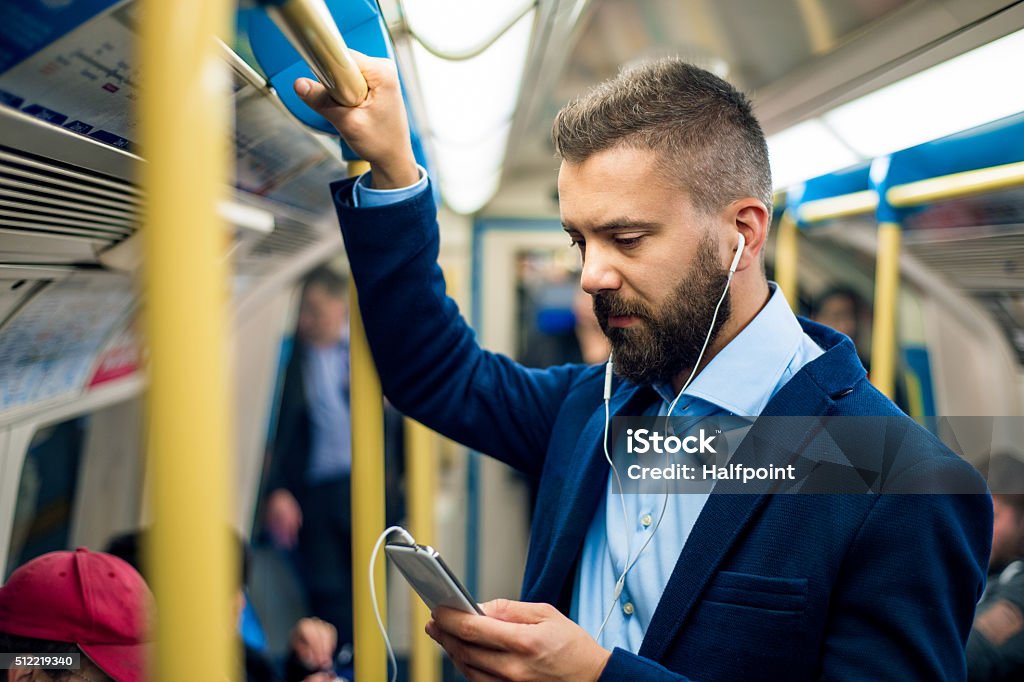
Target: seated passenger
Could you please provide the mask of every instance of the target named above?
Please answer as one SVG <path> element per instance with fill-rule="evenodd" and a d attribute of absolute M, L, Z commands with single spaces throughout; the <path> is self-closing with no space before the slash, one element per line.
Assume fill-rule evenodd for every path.
<path fill-rule="evenodd" d="M 1008 454 L 993 456 L 989 469 L 989 480 L 993 493 L 994 520 L 992 550 L 990 558 L 988 584 L 979 604 L 967 647 L 968 673 L 970 682 L 992 682 L 1024 679 L 1024 462 Z"/>
<path fill-rule="evenodd" d="M 152 596 L 140 575 L 129 565 L 117 557 L 80 548 L 75 551 L 52 552 L 31 560 L 13 572 L 5 585 L 0 588 L 0 652 L 57 655 L 64 653 L 81 653 L 80 668 L 41 670 L 28 667 L 12 667 L 0 680 L 7 682 L 40 682 L 54 680 L 101 682 L 140 682 L 146 678 L 147 616 L 153 607 Z"/>
<path fill-rule="evenodd" d="M 337 638 L 336 631 L 332 625 L 316 618 L 303 618 L 295 625 L 290 638 L 290 653 L 285 665 L 284 678 L 285 682 L 330 682 L 337 679 L 332 670 L 332 657 Z M 246 681 L 251 682 L 278 682 L 281 678 L 275 668 L 259 650 L 244 643 Z M 135 531 L 115 537 L 109 543 L 107 549 L 110 553 L 124 560 L 142 572 L 141 555 L 141 544 L 143 531 Z M 240 586 L 235 600 L 236 608 L 236 618 L 240 623 L 246 603 L 244 588 L 248 580 L 248 553 L 243 540 L 234 533 L 241 565 Z"/>

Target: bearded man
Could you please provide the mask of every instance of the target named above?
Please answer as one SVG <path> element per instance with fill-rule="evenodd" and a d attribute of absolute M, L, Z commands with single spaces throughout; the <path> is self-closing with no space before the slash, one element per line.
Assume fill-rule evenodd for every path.
<path fill-rule="evenodd" d="M 714 75 L 678 60 L 662 60 L 631 69 L 564 108 L 554 123 L 553 138 L 561 163 L 558 181 L 562 225 L 583 257 L 582 288 L 594 298 L 595 313 L 612 344 L 613 364 L 531 370 L 481 348 L 446 292 L 439 266 L 436 214 L 425 172 L 414 164 L 395 68 L 387 61 L 357 57 L 370 90 L 366 102 L 352 109 L 335 105 L 320 85 L 304 78 L 294 83 L 297 94 L 334 124 L 352 148 L 371 164 L 371 173 L 332 186 L 367 331 L 385 392 L 398 408 L 439 432 L 521 470 L 539 486 L 521 600 L 485 603 L 483 617 L 439 608 L 426 628 L 470 680 L 957 680 L 965 677 L 964 645 L 984 579 L 991 534 L 991 502 L 974 470 L 913 423 L 868 383 L 849 339 L 791 313 L 778 286 L 766 280 L 762 261 L 772 213 L 772 188 L 765 138 L 745 96 Z M 618 493 L 619 472 L 606 461 L 608 415 L 668 415 L 690 417 L 786 415 L 876 415 L 892 419 L 911 448 L 890 448 L 894 439 L 884 438 L 885 470 L 895 489 L 923 490 L 918 477 L 965 478 L 982 494 L 855 495 Z M 764 453 L 751 445 L 759 420 L 732 457 L 740 465 Z"/>

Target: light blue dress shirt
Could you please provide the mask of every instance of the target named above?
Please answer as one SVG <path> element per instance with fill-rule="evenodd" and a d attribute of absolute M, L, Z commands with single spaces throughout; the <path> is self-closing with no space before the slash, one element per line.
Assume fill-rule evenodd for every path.
<path fill-rule="evenodd" d="M 413 196 L 426 189 L 428 184 L 427 174 L 424 168 L 417 164 L 417 168 L 419 172 L 419 180 L 413 185 L 403 188 L 384 190 L 371 188 L 372 178 L 372 171 L 365 171 L 356 181 L 353 193 L 353 204 L 358 207 L 377 207 L 400 202 Z"/>
<path fill-rule="evenodd" d="M 606 493 L 587 532 L 575 582 L 570 616 L 594 637 L 611 610 L 611 615 L 598 643 L 607 648 L 619 647 L 637 653 L 684 545 L 707 500 L 708 494 L 626 494 L 625 498 L 628 527 L 624 527 L 622 505 L 609 470 Z M 756 317 L 721 351 L 694 380 L 675 405 L 674 416 L 706 417 L 728 415 L 757 417 L 772 397 L 806 364 L 823 354 L 822 349 L 803 331 L 778 286 L 770 282 L 770 299 Z M 368 187 L 369 179 L 366 173 L 355 184 L 354 201 L 357 206 L 377 206 L 397 203 L 425 190 L 427 183 L 426 172 L 420 167 L 420 180 L 414 186 L 393 190 L 374 190 Z M 623 589 L 612 609 L 615 587 L 626 561 L 626 534 L 630 533 L 630 550 L 637 552 L 657 524 L 664 504 L 666 508 L 657 533 L 627 576 Z M 662 399 L 657 414 L 665 416 L 675 396 L 671 385 L 655 385 L 655 389 Z"/>
<path fill-rule="evenodd" d="M 618 496 L 609 470 L 607 490 L 586 535 L 573 594 L 570 616 L 595 638 L 607 615 L 612 612 L 598 643 L 608 648 L 620 647 L 636 654 L 686 541 L 708 498 L 707 494 L 692 493 L 680 494 L 641 493 Z M 771 296 L 764 308 L 698 375 L 675 405 L 674 416 L 708 417 L 725 415 L 758 416 L 772 397 L 807 363 L 822 355 L 823 351 L 801 328 L 778 286 L 771 282 Z M 612 607 L 615 585 L 625 566 L 627 533 L 631 552 L 637 552 L 658 523 L 664 504 L 664 516 L 655 535 L 629 573 L 616 604 Z M 653 386 L 662 399 L 657 414 L 665 416 L 675 395 L 671 385 Z M 621 502 L 626 502 L 625 528 Z"/>
<path fill-rule="evenodd" d="M 303 383 L 310 425 L 310 450 L 307 468 L 305 474 L 306 482 L 312 485 L 345 476 L 351 471 L 351 417 L 348 398 L 349 382 L 348 341 L 344 339 L 337 344 L 325 348 L 307 347 L 302 365 Z"/>

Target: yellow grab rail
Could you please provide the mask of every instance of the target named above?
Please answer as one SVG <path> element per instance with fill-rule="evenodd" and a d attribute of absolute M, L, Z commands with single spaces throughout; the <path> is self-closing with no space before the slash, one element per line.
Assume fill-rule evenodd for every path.
<path fill-rule="evenodd" d="M 893 398 L 895 386 L 895 369 L 898 343 L 897 332 L 897 320 L 899 289 L 899 264 L 901 244 L 901 226 L 897 223 L 883 222 L 878 225 L 878 245 L 875 280 L 874 323 L 872 334 L 871 361 L 871 381 L 886 397 Z"/>
<path fill-rule="evenodd" d="M 383 410 L 382 390 L 366 336 L 358 303 L 354 281 L 350 287 L 350 362 L 351 372 L 350 395 L 352 434 L 351 506 L 352 513 L 353 609 L 354 655 L 356 680 L 388 680 L 386 652 L 375 621 L 368 574 L 373 545 L 385 527 L 385 472 Z M 379 587 L 385 585 L 384 561 L 380 561 L 373 567 L 375 584 Z M 368 169 L 366 162 L 356 161 L 349 164 L 349 175 L 357 175 Z M 378 602 L 385 620 L 387 611 L 385 593 Z"/>
<path fill-rule="evenodd" d="M 356 106 L 365 100 L 368 91 L 366 82 L 351 56 L 332 16 L 322 0 L 286 0 L 280 3 L 269 2 L 264 6 L 268 14 L 293 46 L 312 69 L 320 82 L 325 86 L 334 100 L 345 106 Z"/>
<path fill-rule="evenodd" d="M 775 248 L 775 278 L 792 310 L 796 312 L 798 308 L 798 263 L 799 257 L 798 228 L 789 210 L 785 210 L 780 219 Z"/>
<path fill-rule="evenodd" d="M 873 190 L 865 190 L 844 195 L 813 200 L 800 205 L 799 210 L 800 220 L 805 223 L 811 223 L 838 218 L 870 213 L 878 207 L 878 193 Z"/>
<path fill-rule="evenodd" d="M 353 283 L 350 288 L 350 336 L 352 452 L 351 487 L 353 579 L 353 630 L 356 679 L 388 680 L 386 651 L 375 621 L 367 568 L 370 564 L 372 549 L 385 524 L 383 410 L 382 393 L 378 376 L 372 358 L 357 304 L 357 294 Z M 373 567 L 376 586 L 385 586 L 384 561 L 380 561 Z M 386 621 L 387 601 L 385 592 L 377 602 Z"/>
<path fill-rule="evenodd" d="M 1024 161 L 1009 164 L 951 174 L 891 187 L 885 195 L 891 205 L 897 207 L 915 206 L 932 201 L 950 199 L 977 193 L 993 191 L 1024 185 Z"/>
<path fill-rule="evenodd" d="M 148 163 L 141 167 L 146 200 L 144 236 L 144 303 L 149 355 L 147 404 L 149 465 L 154 525 L 145 553 L 157 602 L 156 679 L 176 682 L 200 677 L 210 680 L 236 679 L 241 671 L 232 607 L 238 583 L 238 560 L 227 529 L 234 496 L 229 387 L 230 363 L 227 353 L 227 307 L 230 289 L 225 253 L 227 230 L 216 210 L 229 182 L 230 99 L 229 80 L 215 36 L 227 41 L 235 4 L 211 0 L 143 0 L 140 45 L 144 87 L 140 103 L 141 144 Z"/>
<path fill-rule="evenodd" d="M 406 475 L 407 505 L 410 532 L 419 544 L 435 546 L 435 532 L 434 509 L 438 460 L 437 437 L 431 430 L 408 417 L 405 421 Z M 411 602 L 410 625 L 411 651 L 410 682 L 435 682 L 441 678 L 439 649 L 423 630 L 423 626 L 430 617 L 429 609 L 410 588 Z"/>

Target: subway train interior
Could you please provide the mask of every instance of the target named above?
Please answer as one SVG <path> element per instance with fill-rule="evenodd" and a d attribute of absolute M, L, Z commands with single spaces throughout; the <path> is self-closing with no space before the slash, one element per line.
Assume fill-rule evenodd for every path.
<path fill-rule="evenodd" d="M 296 544 L 316 542 L 314 510 L 275 497 L 289 466 L 291 399 L 321 381 L 302 368 L 306 389 L 294 387 L 293 364 L 312 329 L 334 324 L 343 372 L 346 392 L 319 415 L 346 439 L 345 492 L 331 498 L 351 546 L 315 559 L 319 573 L 345 575 L 340 604 L 353 620 L 336 628 L 332 675 L 371 681 L 389 679 L 393 670 L 373 612 L 380 604 L 402 680 L 461 679 L 458 669 L 422 631 L 431 614 L 382 556 L 368 569 L 375 542 L 388 524 L 408 528 L 420 544 L 435 546 L 475 600 L 520 599 L 538 493 L 526 475 L 403 417 L 382 392 L 365 336 L 330 185 L 368 168 L 323 117 L 292 89 L 296 77 L 319 77 L 339 104 L 354 68 L 357 105 L 368 88 L 348 49 L 396 61 L 413 150 L 438 203 L 439 257 L 448 292 L 483 347 L 531 367 L 606 362 L 608 350 L 580 285 L 582 258 L 562 228 L 552 122 L 561 107 L 624 70 L 653 59 L 680 57 L 746 92 L 767 139 L 774 195 L 763 266 L 793 311 L 850 335 L 873 385 L 965 459 L 981 466 L 999 452 L 1024 462 L 1024 3 L 1008 0 L 314 0 L 5 0 L 0 6 L 0 584 L 28 561 L 61 550 L 107 550 L 116 537 L 146 529 L 142 570 L 155 589 L 158 624 L 150 661 L 153 679 L 243 679 L 232 643 L 237 634 L 275 666 L 294 653 L 296 623 L 307 615 L 334 622 L 296 563 Z M 239 551 L 227 528 L 241 537 L 248 566 L 241 618 L 228 599 Z M 394 291 L 374 306 L 410 305 L 425 293 Z M 350 553 L 349 573 L 331 570 Z"/>

